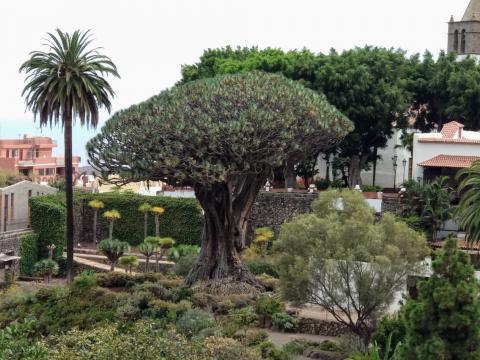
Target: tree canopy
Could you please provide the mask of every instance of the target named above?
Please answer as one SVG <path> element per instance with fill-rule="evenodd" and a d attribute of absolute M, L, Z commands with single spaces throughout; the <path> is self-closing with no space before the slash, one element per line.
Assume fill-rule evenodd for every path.
<path fill-rule="evenodd" d="M 332 190 L 321 193 L 312 206 L 313 213 L 299 216 L 282 226 L 277 247 L 281 253 L 280 268 L 281 291 L 284 298 L 297 304 L 317 304 L 330 313 L 333 317 L 367 342 L 378 318 L 392 304 L 396 292 L 404 288 L 407 275 L 415 270 L 428 251 L 424 237 L 390 215 L 385 213 L 380 222 L 376 224 L 373 210 L 360 193 L 348 190 L 338 191 Z"/>
<path fill-rule="evenodd" d="M 145 102 L 115 114 L 102 129 L 100 134 L 91 140 L 87 146 L 91 164 L 105 176 L 112 174 L 120 175 L 123 181 L 150 180 L 161 180 L 173 184 L 188 184 L 194 187 L 196 196 L 204 210 L 206 223 L 200 256 L 189 277 L 189 283 L 216 278 L 253 279 L 241 262 L 236 252 L 245 245 L 246 224 L 256 196 L 274 167 L 292 160 L 300 161 L 311 147 L 325 149 L 334 145 L 352 129 L 352 124 L 342 113 L 328 103 L 324 96 L 306 88 L 298 82 L 287 79 L 281 75 L 258 72 L 228 75 L 194 81 L 171 88 Z"/>

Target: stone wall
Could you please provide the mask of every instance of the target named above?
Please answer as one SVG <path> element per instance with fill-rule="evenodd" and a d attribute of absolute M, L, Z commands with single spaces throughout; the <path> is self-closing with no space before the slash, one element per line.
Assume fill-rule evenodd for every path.
<path fill-rule="evenodd" d="M 20 256 L 20 251 L 21 237 L 26 234 L 31 232 L 31 230 L 20 230 L 0 233 L 0 253 L 9 253 L 13 251 L 15 256 Z M 18 274 L 18 268 L 20 262 L 16 261 L 15 266 L 15 273 Z"/>
<path fill-rule="evenodd" d="M 276 236 L 278 236 L 281 225 L 287 221 L 298 215 L 311 212 L 311 204 L 318 197 L 318 193 L 314 194 L 304 193 L 287 193 L 261 192 L 258 196 L 254 205 L 250 219 L 247 238 L 250 242 L 253 238 L 253 232 L 255 228 L 262 227 L 269 227 L 274 231 Z"/>
<path fill-rule="evenodd" d="M 384 196 L 382 200 L 382 206 L 381 213 L 388 212 L 399 215 L 405 210 L 406 206 L 406 205 L 400 198 L 396 197 L 386 197 Z"/>
<path fill-rule="evenodd" d="M 298 323 L 297 330 L 298 332 L 306 334 L 326 336 L 337 337 L 348 333 L 349 332 L 345 325 L 339 323 L 334 321 L 330 321 L 317 319 L 305 318 L 300 318 Z"/>

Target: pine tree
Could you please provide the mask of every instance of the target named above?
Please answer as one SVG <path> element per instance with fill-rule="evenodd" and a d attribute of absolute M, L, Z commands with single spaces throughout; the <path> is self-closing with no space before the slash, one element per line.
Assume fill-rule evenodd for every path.
<path fill-rule="evenodd" d="M 409 300 L 405 308 L 406 329 L 406 337 L 404 345 L 400 349 L 400 359 L 413 360 L 447 359 L 456 360 L 480 359 L 480 307 L 478 299 L 479 293 L 479 284 L 475 277 L 474 267 L 470 263 L 469 254 L 457 249 L 457 243 L 455 239 L 448 239 L 442 253 L 433 263 L 433 274 L 428 280 L 421 282 L 419 287 L 420 295 L 418 300 Z"/>

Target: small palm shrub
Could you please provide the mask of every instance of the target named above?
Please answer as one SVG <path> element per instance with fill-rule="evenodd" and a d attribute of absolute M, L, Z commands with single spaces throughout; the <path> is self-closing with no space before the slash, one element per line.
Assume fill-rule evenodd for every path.
<path fill-rule="evenodd" d="M 92 208 L 94 213 L 93 222 L 93 242 L 97 244 L 97 232 L 98 214 L 99 210 L 104 208 L 104 206 L 105 206 L 103 202 L 99 200 L 93 200 L 89 201 L 88 206 Z"/>
<path fill-rule="evenodd" d="M 115 266 L 120 257 L 122 257 L 124 253 L 128 250 L 128 243 L 117 240 L 106 239 L 101 241 L 98 245 L 98 250 L 102 252 L 107 258 L 111 266 L 110 270 L 113 271 L 115 270 Z"/>
<path fill-rule="evenodd" d="M 133 268 L 137 266 L 139 261 L 138 262 L 138 257 L 134 255 L 130 255 L 128 256 L 122 256 L 119 260 L 120 264 L 125 268 L 125 272 L 128 273 L 132 274 L 132 272 Z"/>
<path fill-rule="evenodd" d="M 121 217 L 120 213 L 116 210 L 110 210 L 103 213 L 103 217 L 109 221 L 109 239 L 112 240 L 113 236 L 113 230 L 114 222 L 120 219 Z"/>
<path fill-rule="evenodd" d="M 49 259 L 43 259 L 35 264 L 34 267 L 34 273 L 38 276 L 44 277 L 45 283 L 49 283 L 51 279 L 52 276 L 58 274 L 59 270 L 59 266 L 58 263 L 53 260 Z"/>
<path fill-rule="evenodd" d="M 138 248 L 139 252 L 144 255 L 146 259 L 145 266 L 145 272 L 148 272 L 149 270 L 150 258 L 159 252 L 159 248 L 156 243 L 147 242 L 143 242 L 145 243 L 140 244 Z"/>

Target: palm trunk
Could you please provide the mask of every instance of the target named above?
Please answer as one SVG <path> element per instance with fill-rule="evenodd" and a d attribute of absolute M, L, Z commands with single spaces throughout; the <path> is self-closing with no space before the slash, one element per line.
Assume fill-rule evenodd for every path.
<path fill-rule="evenodd" d="M 98 214 L 98 210 L 95 209 L 94 211 L 93 228 L 93 243 L 97 244 L 97 230 Z"/>
<path fill-rule="evenodd" d="M 188 286 L 202 281 L 226 280 L 231 283 L 242 282 L 258 288 L 259 286 L 255 278 L 242 261 L 239 255 L 239 251 L 244 245 L 247 221 L 254 201 L 264 181 L 263 177 L 247 177 L 233 185 L 225 182 L 218 183 L 208 186 L 195 185 L 195 194 L 204 210 L 205 221 L 202 239 L 201 251 L 193 267 L 185 281 Z"/>
<path fill-rule="evenodd" d="M 113 221 L 110 221 L 109 226 L 109 239 L 112 240 L 113 236 Z"/>
<path fill-rule="evenodd" d="M 151 257 L 147 256 L 149 257 L 146 257 L 145 267 L 145 271 L 146 273 L 149 272 L 149 258 Z"/>
<path fill-rule="evenodd" d="M 66 187 L 65 191 L 66 195 L 66 236 L 67 258 L 67 281 L 70 282 L 73 280 L 73 266 L 74 238 L 73 198 L 73 177 L 72 154 L 72 111 L 70 102 L 68 100 L 63 114 L 64 130 L 64 140 L 65 180 Z"/>
<path fill-rule="evenodd" d="M 145 212 L 144 215 L 144 237 L 145 239 L 148 235 L 148 212 Z"/>
<path fill-rule="evenodd" d="M 155 215 L 155 236 L 158 237 L 160 236 L 159 229 L 159 215 Z"/>

